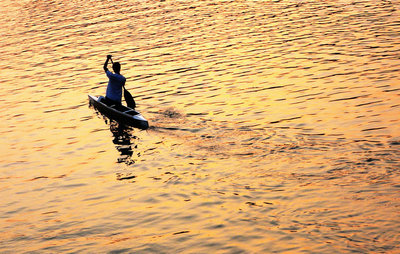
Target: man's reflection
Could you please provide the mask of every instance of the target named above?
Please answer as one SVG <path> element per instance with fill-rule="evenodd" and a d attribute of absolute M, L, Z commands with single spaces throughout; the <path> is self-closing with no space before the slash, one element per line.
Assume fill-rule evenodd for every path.
<path fill-rule="evenodd" d="M 135 162 L 132 157 L 134 152 L 132 148 L 133 145 L 135 149 L 138 145 L 132 144 L 132 140 L 137 138 L 138 137 L 132 135 L 132 129 L 123 125 L 118 124 L 118 122 L 112 120 L 110 123 L 110 130 L 114 137 L 113 142 L 115 145 L 120 154 L 120 156 L 118 159 L 118 163 L 124 163 L 128 165 L 134 164 Z"/>

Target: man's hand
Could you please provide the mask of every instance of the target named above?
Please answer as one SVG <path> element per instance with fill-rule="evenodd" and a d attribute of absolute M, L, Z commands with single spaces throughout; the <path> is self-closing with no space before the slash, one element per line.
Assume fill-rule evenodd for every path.
<path fill-rule="evenodd" d="M 104 64 L 103 68 L 106 73 L 108 70 L 107 66 L 110 59 L 111 59 L 112 55 L 107 55 L 107 58 Z"/>

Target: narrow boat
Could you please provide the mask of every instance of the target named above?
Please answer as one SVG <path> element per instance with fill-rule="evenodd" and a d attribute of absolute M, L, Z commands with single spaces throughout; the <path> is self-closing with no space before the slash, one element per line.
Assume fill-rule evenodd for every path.
<path fill-rule="evenodd" d="M 123 124 L 144 130 L 148 129 L 149 127 L 148 121 L 138 112 L 128 107 L 121 105 L 108 105 L 101 101 L 104 97 L 101 96 L 97 97 L 96 96 L 88 95 L 89 99 L 89 103 L 101 113 L 111 119 L 115 120 L 120 123 Z"/>

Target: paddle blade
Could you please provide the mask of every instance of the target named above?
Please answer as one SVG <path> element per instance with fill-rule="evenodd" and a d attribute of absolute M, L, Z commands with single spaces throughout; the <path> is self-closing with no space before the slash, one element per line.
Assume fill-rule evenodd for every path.
<path fill-rule="evenodd" d="M 136 104 L 132 95 L 124 88 L 124 97 L 128 107 L 134 109 L 135 109 L 136 105 Z"/>

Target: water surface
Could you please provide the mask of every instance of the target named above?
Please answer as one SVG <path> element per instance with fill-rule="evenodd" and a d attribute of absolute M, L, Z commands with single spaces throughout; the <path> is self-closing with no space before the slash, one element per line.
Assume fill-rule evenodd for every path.
<path fill-rule="evenodd" d="M 0 8 L 2 20 L 0 28 L 0 100 L 2 104 L 0 134 L 2 149 L 0 160 L 0 253 L 102 253 L 396 253 L 400 244 L 399 224 L 400 90 L 400 42 L 399 1 L 345 0 L 311 1 L 190 1 L 61 1 L 1 1 Z M 87 94 L 101 95 L 105 93 L 107 81 L 102 69 L 107 53 L 122 63 L 122 74 L 127 77 L 127 88 L 135 97 L 139 111 L 151 122 L 149 131 L 123 128 L 103 117 L 88 105 Z"/>

